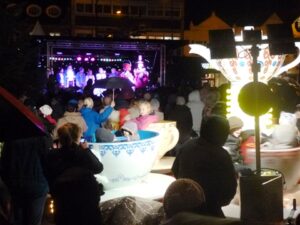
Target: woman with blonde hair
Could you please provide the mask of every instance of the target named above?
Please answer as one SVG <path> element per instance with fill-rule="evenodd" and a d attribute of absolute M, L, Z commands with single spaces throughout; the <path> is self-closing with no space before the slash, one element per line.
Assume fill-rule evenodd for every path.
<path fill-rule="evenodd" d="M 97 225 L 102 225 L 102 219 L 99 207 L 100 195 L 104 193 L 102 187 L 95 179 L 94 175 L 103 171 L 103 165 L 88 147 L 87 142 L 80 143 L 80 139 L 82 132 L 78 125 L 71 123 L 66 123 L 59 128 L 57 132 L 59 143 L 59 148 L 57 149 L 51 150 L 47 156 L 46 173 L 49 185 L 50 185 L 50 193 L 54 201 L 56 211 L 54 217 L 57 225 L 63 225 L 67 224 L 78 225 L 82 224 Z"/>

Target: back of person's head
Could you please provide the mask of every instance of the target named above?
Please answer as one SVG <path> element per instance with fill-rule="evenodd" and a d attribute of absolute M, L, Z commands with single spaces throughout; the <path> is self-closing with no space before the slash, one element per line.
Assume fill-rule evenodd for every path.
<path fill-rule="evenodd" d="M 154 98 L 152 98 L 150 102 L 151 106 L 154 111 L 158 111 L 160 106 L 160 103 L 158 99 Z"/>
<path fill-rule="evenodd" d="M 215 88 L 210 88 L 205 97 L 204 100 L 205 105 L 209 106 L 210 107 L 211 107 L 219 100 L 220 96 L 220 95 L 217 89 Z"/>
<path fill-rule="evenodd" d="M 81 135 L 81 130 L 79 126 L 73 123 L 67 123 L 58 128 L 57 132 L 59 141 L 62 147 L 68 147 L 78 142 Z"/>
<path fill-rule="evenodd" d="M 186 102 L 184 97 L 182 96 L 177 96 L 176 100 L 176 104 L 179 105 L 185 105 Z"/>
<path fill-rule="evenodd" d="M 90 97 L 88 97 L 84 99 L 83 104 L 85 107 L 89 108 L 93 108 L 94 104 L 94 102 L 92 98 Z"/>
<path fill-rule="evenodd" d="M 216 102 L 211 111 L 212 116 L 213 115 L 216 115 L 226 117 L 227 111 L 226 109 L 227 107 L 225 102 L 217 101 L 219 102 Z"/>
<path fill-rule="evenodd" d="M 200 138 L 201 137 L 210 143 L 219 146 L 223 146 L 226 141 L 229 134 L 229 124 L 227 119 L 223 117 L 219 116 L 210 116 L 203 120 L 201 124 L 200 134 Z"/>
<path fill-rule="evenodd" d="M 128 109 L 129 107 L 129 103 L 126 99 L 118 98 L 115 100 L 115 108 L 114 106 L 115 110 L 125 109 Z"/>
<path fill-rule="evenodd" d="M 109 95 L 108 95 L 104 97 L 103 100 L 103 105 L 105 106 L 110 105 L 112 101 L 112 97 Z"/>
<path fill-rule="evenodd" d="M 75 112 L 77 110 L 78 106 L 78 101 L 76 99 L 72 99 L 68 101 L 66 109 L 68 112 Z"/>
<path fill-rule="evenodd" d="M 202 101 L 200 99 L 200 94 L 199 90 L 193 90 L 193 91 L 189 93 L 188 97 L 188 101 L 191 102 L 198 102 Z"/>
<path fill-rule="evenodd" d="M 146 92 L 145 94 L 144 92 L 143 98 L 144 100 L 149 101 L 151 100 L 152 96 L 150 92 Z"/>
<path fill-rule="evenodd" d="M 203 188 L 196 182 L 190 179 L 180 178 L 182 179 L 178 179 L 172 183 L 170 185 L 165 192 L 163 205 L 165 212 L 167 218 L 170 218 L 180 212 L 200 212 L 202 207 L 205 202 L 205 196 Z"/>

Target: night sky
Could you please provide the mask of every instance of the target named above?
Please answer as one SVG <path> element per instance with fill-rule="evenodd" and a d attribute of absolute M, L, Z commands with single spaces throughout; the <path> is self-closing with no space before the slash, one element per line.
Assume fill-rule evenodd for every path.
<path fill-rule="evenodd" d="M 197 25 L 211 15 L 212 11 L 215 11 L 216 15 L 221 18 L 230 25 L 234 24 L 243 26 L 248 25 L 259 25 L 263 22 L 274 12 L 276 12 L 284 22 L 289 23 L 293 22 L 300 14 L 300 0 L 233 0 L 186 0 L 186 25 L 188 25 L 191 20 Z"/>

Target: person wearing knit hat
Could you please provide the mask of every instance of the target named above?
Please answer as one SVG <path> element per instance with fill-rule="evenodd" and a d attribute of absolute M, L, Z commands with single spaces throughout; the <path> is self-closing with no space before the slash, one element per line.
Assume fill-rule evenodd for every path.
<path fill-rule="evenodd" d="M 243 159 L 240 153 L 241 139 L 240 135 L 241 135 L 243 125 L 244 125 L 242 120 L 238 117 L 234 116 L 228 118 L 228 120 L 230 128 L 230 132 L 226 141 L 223 147 L 230 155 L 235 167 L 236 172 L 241 172 L 242 169 L 245 169 L 243 165 Z"/>
<path fill-rule="evenodd" d="M 230 131 L 238 129 L 241 129 L 243 126 L 244 125 L 242 120 L 239 117 L 235 116 L 231 116 L 233 117 L 229 117 L 228 119 L 230 130 Z"/>
<path fill-rule="evenodd" d="M 128 141 L 132 141 L 139 140 L 140 138 L 138 132 L 138 128 L 136 123 L 132 121 L 129 121 L 125 122 L 123 126 L 120 128 L 123 130 L 124 134 L 124 136 L 128 138 Z"/>
<path fill-rule="evenodd" d="M 180 212 L 187 212 L 202 213 L 203 209 L 203 205 L 205 202 L 205 196 L 203 188 L 196 182 L 191 179 L 181 178 L 183 179 L 178 179 L 172 183 L 170 185 L 167 189 L 164 196 L 163 206 L 166 216 L 167 220 Z"/>
<path fill-rule="evenodd" d="M 51 107 L 49 105 L 45 104 L 39 108 L 40 115 L 42 116 L 41 119 L 44 124 L 46 127 L 49 133 L 53 133 L 52 132 L 55 127 L 57 122 L 51 115 L 53 111 Z"/>
<path fill-rule="evenodd" d="M 51 107 L 49 105 L 45 104 L 46 105 L 41 106 L 39 109 L 43 116 L 45 117 L 51 115 L 53 111 Z"/>

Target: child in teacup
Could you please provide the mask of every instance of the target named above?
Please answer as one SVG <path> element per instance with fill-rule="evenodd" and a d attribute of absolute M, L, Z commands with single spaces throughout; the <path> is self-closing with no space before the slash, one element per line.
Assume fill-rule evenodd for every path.
<path fill-rule="evenodd" d="M 140 116 L 134 119 L 130 120 L 131 121 L 135 122 L 137 124 L 138 130 L 145 130 L 151 123 L 158 122 L 159 120 L 158 116 L 156 115 L 151 114 L 152 110 L 150 102 L 143 100 L 142 99 L 139 103 L 139 106 Z"/>
<path fill-rule="evenodd" d="M 125 122 L 123 126 L 122 126 L 120 130 L 119 130 L 115 133 L 116 137 L 116 141 L 133 141 L 140 140 L 140 135 L 139 137 L 137 125 L 135 122 L 131 121 L 126 121 L 128 122 Z"/>

